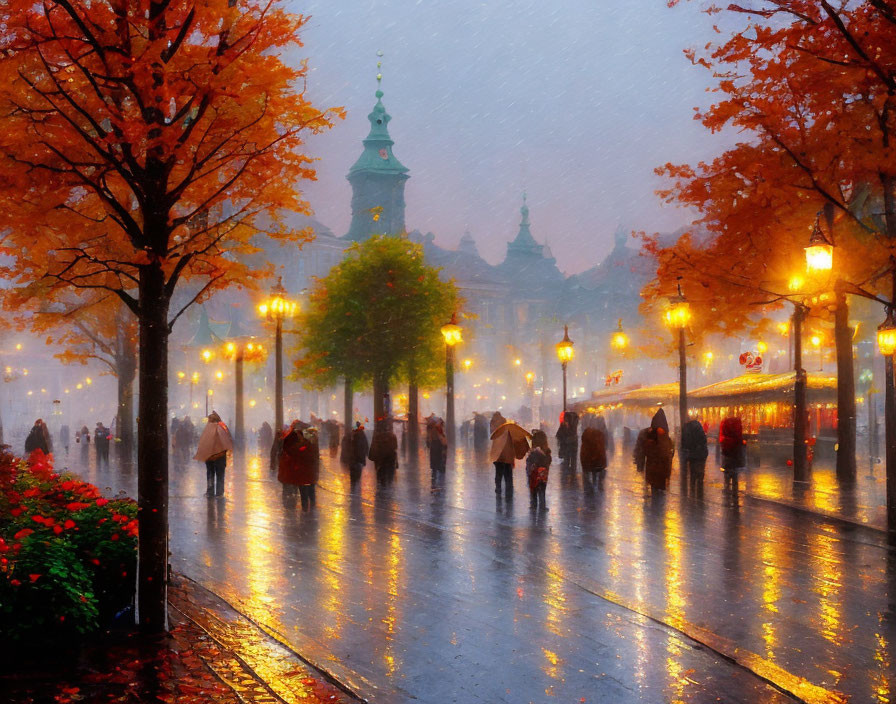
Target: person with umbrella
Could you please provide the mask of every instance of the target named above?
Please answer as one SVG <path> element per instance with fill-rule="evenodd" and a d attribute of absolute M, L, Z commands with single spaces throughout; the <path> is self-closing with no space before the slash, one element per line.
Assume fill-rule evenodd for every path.
<path fill-rule="evenodd" d="M 224 493 L 224 478 L 228 451 L 233 451 L 232 438 L 228 429 L 217 413 L 213 411 L 208 417 L 206 426 L 199 440 L 197 452 L 193 459 L 205 462 L 207 471 L 207 486 L 206 497 L 222 497 Z"/>
<path fill-rule="evenodd" d="M 316 507 L 316 485 L 319 479 L 319 468 L 320 462 L 319 443 L 317 430 L 308 424 L 295 419 L 284 435 L 278 469 L 278 479 L 283 486 L 283 496 L 284 506 L 295 507 L 296 492 L 300 494 L 302 512 Z"/>
<path fill-rule="evenodd" d="M 505 422 L 495 427 L 491 435 L 491 448 L 489 458 L 495 466 L 495 494 L 500 496 L 502 481 L 504 485 L 505 496 L 510 497 L 513 493 L 513 482 L 512 471 L 516 460 L 525 457 L 529 449 L 528 439 L 531 438 L 531 434 L 520 426 L 513 422 Z"/>

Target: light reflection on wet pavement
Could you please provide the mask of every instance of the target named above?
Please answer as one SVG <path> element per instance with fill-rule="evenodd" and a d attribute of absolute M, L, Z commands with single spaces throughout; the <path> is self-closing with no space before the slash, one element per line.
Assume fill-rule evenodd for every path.
<path fill-rule="evenodd" d="M 558 466 L 551 470 L 547 513 L 530 513 L 522 466 L 515 469 L 516 493 L 511 502 L 495 496 L 492 467 L 470 450 L 459 453 L 443 479 L 403 461 L 392 487 L 377 487 L 371 465 L 366 468 L 360 491 L 351 493 L 347 471 L 325 456 L 317 510 L 307 514 L 282 506 L 279 484 L 257 457 L 240 460 L 227 473 L 227 499 L 204 499 L 204 468 L 197 463 L 171 470 L 171 544 L 173 568 L 212 589 L 244 613 L 283 636 L 298 652 L 375 702 L 641 702 L 776 702 L 795 701 L 753 673 L 758 672 L 808 701 L 833 701 L 824 692 L 844 692 L 853 702 L 890 702 L 896 677 L 892 596 L 896 593 L 896 556 L 874 532 L 824 521 L 806 513 L 731 497 L 711 475 L 703 500 L 672 494 L 654 500 L 645 495 L 639 476 L 618 456 L 601 488 Z M 134 475 L 88 467 L 73 453 L 69 464 L 99 486 L 134 491 Z"/>

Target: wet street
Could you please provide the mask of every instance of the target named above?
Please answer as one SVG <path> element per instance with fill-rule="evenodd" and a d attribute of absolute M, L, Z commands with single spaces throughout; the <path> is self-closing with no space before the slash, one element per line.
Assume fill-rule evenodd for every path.
<path fill-rule="evenodd" d="M 882 534 L 723 491 L 720 473 L 707 470 L 706 491 L 701 499 L 674 494 L 650 499 L 633 467 L 618 455 L 602 485 L 593 485 L 580 474 L 553 466 L 547 493 L 549 512 L 531 513 L 521 463 L 515 468 L 516 493 L 510 500 L 494 495 L 493 471 L 485 457 L 460 451 L 445 475 L 433 477 L 427 466 L 402 461 L 394 485 L 378 488 L 370 463 L 358 491 L 351 492 L 346 469 L 325 456 L 316 510 L 308 513 L 282 505 L 279 483 L 258 457 L 239 458 L 226 472 L 226 499 L 205 499 L 205 468 L 194 462 L 171 470 L 171 547 L 173 568 L 201 583 L 290 644 L 306 658 L 376 704 L 464 702 L 889 702 L 896 699 L 894 600 L 896 593 L 896 553 L 888 548 Z M 99 486 L 134 493 L 136 477 L 115 468 L 100 471 L 75 448 L 64 464 Z"/>

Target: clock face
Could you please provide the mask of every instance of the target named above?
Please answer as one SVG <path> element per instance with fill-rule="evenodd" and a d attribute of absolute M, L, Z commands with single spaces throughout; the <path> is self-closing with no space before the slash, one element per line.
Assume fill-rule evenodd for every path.
<path fill-rule="evenodd" d="M 379 151 L 379 156 L 384 160 L 388 160 L 389 156 L 388 152 L 385 148 L 381 148 Z"/>

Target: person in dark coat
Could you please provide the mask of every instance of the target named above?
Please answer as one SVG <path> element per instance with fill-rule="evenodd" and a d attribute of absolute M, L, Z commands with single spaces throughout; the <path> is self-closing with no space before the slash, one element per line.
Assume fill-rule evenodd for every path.
<path fill-rule="evenodd" d="M 489 438 L 489 424 L 485 416 L 480 413 L 474 413 L 473 424 L 473 439 L 474 449 L 478 452 L 482 452 L 486 450 Z"/>
<path fill-rule="evenodd" d="M 597 477 L 597 473 L 605 471 L 607 466 L 606 437 L 605 431 L 600 429 L 596 423 L 583 431 L 581 440 L 580 459 L 583 471 L 593 479 Z"/>
<path fill-rule="evenodd" d="M 647 433 L 644 444 L 645 464 L 645 479 L 653 491 L 663 490 L 667 488 L 672 469 L 672 460 L 674 456 L 674 447 L 668 432 L 668 424 L 664 412 L 661 407 L 653 417 L 650 428 Z"/>
<path fill-rule="evenodd" d="M 39 449 L 45 454 L 50 454 L 50 445 L 48 441 L 48 435 L 45 424 L 41 419 L 37 419 L 35 422 L 26 439 L 24 448 L 26 456 Z"/>
<path fill-rule="evenodd" d="M 645 453 L 646 445 L 646 441 L 650 428 L 644 428 L 639 431 L 635 443 L 633 451 L 633 462 L 635 465 L 638 472 L 645 472 L 646 455 Z"/>
<path fill-rule="evenodd" d="M 440 419 L 435 419 L 434 421 L 427 424 L 427 444 L 429 448 L 430 467 L 433 472 L 445 472 L 447 461 L 447 438 L 445 433 L 444 422 Z"/>
<path fill-rule="evenodd" d="M 110 441 L 109 430 L 104 426 L 102 422 L 97 422 L 94 434 L 94 443 L 96 451 L 97 461 L 97 467 L 109 466 L 109 449 Z"/>
<path fill-rule="evenodd" d="M 329 419 L 323 423 L 323 427 L 326 431 L 326 435 L 328 450 L 331 457 L 336 456 L 339 450 L 340 435 L 339 428 L 339 423 L 333 419 Z"/>
<path fill-rule="evenodd" d="M 350 478 L 351 486 L 354 487 L 361 478 L 362 472 L 368 458 L 369 448 L 368 440 L 363 426 L 360 422 L 356 422 L 356 425 L 350 434 L 346 435 L 346 439 L 349 443 L 348 454 L 348 461 L 350 472 Z"/>
<path fill-rule="evenodd" d="M 741 419 L 737 417 L 728 417 L 721 421 L 719 435 L 719 444 L 721 452 L 721 465 L 725 475 L 725 483 L 726 487 L 730 484 L 737 486 L 739 470 L 746 466 L 746 443 L 744 439 Z"/>
<path fill-rule="evenodd" d="M 398 441 L 389 421 L 380 421 L 379 426 L 375 431 L 369 449 L 368 458 L 374 462 L 378 484 L 389 484 L 394 478 L 398 463 Z"/>
<path fill-rule="evenodd" d="M 532 446 L 526 458 L 526 472 L 530 494 L 530 508 L 535 509 L 539 508 L 543 511 L 547 511 L 546 500 L 546 490 L 549 474 L 549 469 L 552 459 L 547 436 L 542 430 L 535 430 L 532 434 Z"/>
<path fill-rule="evenodd" d="M 708 455 L 707 439 L 703 426 L 699 420 L 693 419 L 686 424 L 682 434 L 681 450 L 682 454 L 682 470 L 687 473 L 688 481 L 691 490 L 693 491 L 702 486 L 704 481 L 705 467 Z"/>
<path fill-rule="evenodd" d="M 274 441 L 272 426 L 266 421 L 264 421 L 258 431 L 258 453 L 262 455 L 269 453 Z"/>
<path fill-rule="evenodd" d="M 195 429 L 189 416 L 185 416 L 183 420 L 178 425 L 176 441 L 176 445 L 179 463 L 184 464 L 187 462 L 192 454 L 192 448 L 195 438 Z"/>
<path fill-rule="evenodd" d="M 570 469 L 575 469 L 578 451 L 578 414 L 571 411 L 566 411 L 561 414 L 560 424 L 555 436 L 558 444 L 558 456 L 568 465 Z"/>
<path fill-rule="evenodd" d="M 300 495 L 302 511 L 306 511 L 316 507 L 316 485 L 319 480 L 320 459 L 318 433 L 314 428 L 296 419 L 288 429 L 283 438 L 278 470 L 278 480 L 282 483 L 284 505 L 294 506 L 297 490 Z"/>
<path fill-rule="evenodd" d="M 67 453 L 68 453 L 70 445 L 70 430 L 69 425 L 65 424 L 60 427 L 59 434 L 60 443 Z"/>

